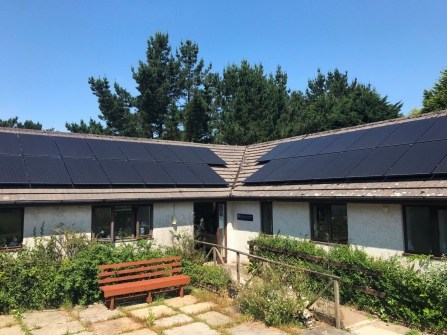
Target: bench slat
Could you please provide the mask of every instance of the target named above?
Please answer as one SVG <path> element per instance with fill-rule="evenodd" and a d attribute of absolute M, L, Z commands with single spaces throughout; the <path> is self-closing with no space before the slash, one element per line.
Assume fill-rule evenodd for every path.
<path fill-rule="evenodd" d="M 170 262 L 172 263 L 167 263 L 146 267 L 142 267 L 130 269 L 121 270 L 117 271 L 110 271 L 99 273 L 98 275 L 100 278 L 118 275 L 139 272 L 144 272 L 157 269 L 164 268 L 168 268 L 173 267 L 182 266 L 182 262 Z"/>
<path fill-rule="evenodd" d="M 127 267 L 131 266 L 149 264 L 163 262 L 179 260 L 181 259 L 181 256 L 175 256 L 171 257 L 163 258 L 147 260 L 143 261 L 132 262 L 113 264 L 105 265 L 101 265 L 97 268 L 100 270 L 111 269 L 123 267 Z"/>
<path fill-rule="evenodd" d="M 123 276 L 116 278 L 110 278 L 99 280 L 98 279 L 98 284 L 102 284 L 113 283 L 122 281 L 133 280 L 137 279 L 148 278 L 166 274 L 173 273 L 178 273 L 182 272 L 182 268 L 176 268 L 176 269 L 154 272 L 142 274 L 137 275 Z"/>

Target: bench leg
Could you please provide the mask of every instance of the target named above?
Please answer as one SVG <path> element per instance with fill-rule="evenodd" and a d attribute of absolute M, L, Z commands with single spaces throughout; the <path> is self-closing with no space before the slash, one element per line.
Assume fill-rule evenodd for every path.
<path fill-rule="evenodd" d="M 182 287 L 184 286 L 180 287 L 180 297 L 183 298 L 184 296 L 184 287 Z"/>
<path fill-rule="evenodd" d="M 113 296 L 110 301 L 109 309 L 112 310 L 114 310 L 115 306 L 114 307 L 115 302 L 115 298 Z"/>
<path fill-rule="evenodd" d="M 148 292 L 148 294 L 146 302 L 148 303 L 152 303 L 152 293 L 150 292 Z"/>

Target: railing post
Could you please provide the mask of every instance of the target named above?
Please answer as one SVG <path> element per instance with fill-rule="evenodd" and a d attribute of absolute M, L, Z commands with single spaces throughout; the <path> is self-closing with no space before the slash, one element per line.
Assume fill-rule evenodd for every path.
<path fill-rule="evenodd" d="M 216 249 L 217 248 L 213 247 L 213 259 L 214 267 L 218 266 L 217 265 L 217 260 Z"/>
<path fill-rule="evenodd" d="M 341 328 L 340 315 L 340 309 L 339 290 L 339 284 L 338 280 L 334 280 L 334 289 L 335 307 L 335 314 L 336 324 L 336 328 L 339 329 Z"/>
<path fill-rule="evenodd" d="M 237 281 L 239 285 L 240 283 L 240 253 L 238 252 L 236 253 L 237 257 L 237 262 L 236 266 L 238 267 L 236 267 L 237 273 Z"/>

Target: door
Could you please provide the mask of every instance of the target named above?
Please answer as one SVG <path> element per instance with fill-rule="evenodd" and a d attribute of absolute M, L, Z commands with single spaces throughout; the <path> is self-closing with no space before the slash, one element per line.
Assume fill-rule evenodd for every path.
<path fill-rule="evenodd" d="M 226 247 L 226 212 L 225 203 L 217 203 L 217 217 L 218 227 L 216 236 L 217 242 L 218 245 Z M 224 262 L 226 263 L 226 249 L 221 248 L 219 251 L 222 257 Z"/>
<path fill-rule="evenodd" d="M 272 203 L 270 202 L 261 202 L 261 232 L 268 235 L 273 235 L 273 222 Z"/>

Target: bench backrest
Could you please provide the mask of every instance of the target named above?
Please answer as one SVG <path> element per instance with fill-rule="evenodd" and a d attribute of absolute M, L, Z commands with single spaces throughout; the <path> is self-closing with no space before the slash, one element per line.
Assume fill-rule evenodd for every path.
<path fill-rule="evenodd" d="M 136 281 L 179 274 L 182 270 L 181 256 L 175 256 L 171 257 L 155 259 L 142 261 L 105 265 L 98 266 L 99 271 L 98 275 L 99 277 L 98 284 L 102 286 L 106 285 Z"/>

